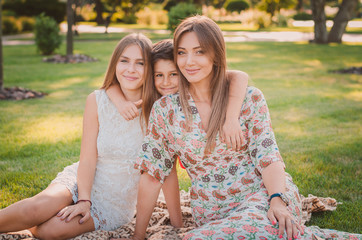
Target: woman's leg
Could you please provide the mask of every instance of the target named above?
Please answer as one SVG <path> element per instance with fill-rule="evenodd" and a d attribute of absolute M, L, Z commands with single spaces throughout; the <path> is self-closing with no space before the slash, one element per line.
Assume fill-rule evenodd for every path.
<path fill-rule="evenodd" d="M 68 189 L 64 186 L 60 184 L 55 183 L 50 185 L 44 190 L 38 194 L 30 198 L 25 199 L 15 203 L 9 206 L 4 209 L 0 210 L 0 232 L 10 232 L 22 230 L 30 228 L 41 224 L 57 214 L 64 207 L 69 205 L 73 203 L 72 195 Z"/>
<path fill-rule="evenodd" d="M 94 226 L 94 222 L 92 217 L 87 221 L 79 225 L 79 221 L 82 216 L 78 216 L 74 217 L 71 221 L 67 222 L 60 220 L 60 218 L 56 216 L 52 217 L 52 218 L 40 225 L 30 229 L 34 237 L 45 240 L 49 239 L 53 240 L 62 239 L 67 239 L 75 237 L 83 233 L 89 232 L 95 230 Z"/>

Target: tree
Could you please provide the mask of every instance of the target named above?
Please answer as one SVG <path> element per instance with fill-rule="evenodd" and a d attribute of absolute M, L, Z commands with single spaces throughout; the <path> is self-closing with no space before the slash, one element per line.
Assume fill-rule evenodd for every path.
<path fill-rule="evenodd" d="M 322 44 L 334 42 L 337 43 L 341 43 L 343 34 L 344 33 L 349 20 L 350 20 L 356 15 L 358 3 L 358 0 L 343 0 L 335 17 L 333 20 L 333 25 L 331 30 L 328 34 L 326 27 L 326 18 L 324 10 L 325 6 L 325 0 L 311 0 L 312 13 L 314 22 L 314 30 L 315 36 L 313 42 Z"/>
<path fill-rule="evenodd" d="M 74 21 L 74 14 L 72 4 L 73 6 L 73 0 L 67 0 L 67 50 L 66 54 L 68 58 L 69 57 L 73 55 L 73 31 L 72 29 Z"/>
<path fill-rule="evenodd" d="M 2 45 L 2 24 L 0 24 L 0 93 L 3 89 L 3 62 Z M 2 23 L 2 0 L 0 0 L 0 23 Z"/>
<path fill-rule="evenodd" d="M 94 10 L 96 11 L 96 17 L 95 21 L 96 21 L 98 25 L 100 25 L 104 23 L 104 20 L 102 15 L 104 7 L 103 6 L 103 2 L 102 4 L 101 0 L 95 0 L 95 6 Z"/>

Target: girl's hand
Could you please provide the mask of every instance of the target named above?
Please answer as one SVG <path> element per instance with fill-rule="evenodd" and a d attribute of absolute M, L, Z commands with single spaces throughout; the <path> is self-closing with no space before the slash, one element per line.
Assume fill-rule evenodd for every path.
<path fill-rule="evenodd" d="M 124 119 L 128 121 L 131 120 L 132 120 L 138 116 L 139 116 L 139 112 L 138 109 L 141 105 L 142 104 L 142 100 L 140 100 L 136 102 L 126 101 L 116 105 L 118 111 Z"/>
<path fill-rule="evenodd" d="M 57 217 L 60 217 L 61 220 L 65 220 L 65 222 L 69 222 L 70 221 L 76 216 L 81 215 L 82 217 L 79 221 L 80 225 L 81 224 L 89 220 L 90 216 L 90 203 L 88 202 L 83 202 L 83 201 L 73 205 L 71 205 L 64 208 L 57 214 Z"/>
<path fill-rule="evenodd" d="M 242 145 L 244 141 L 243 135 L 239 120 L 237 118 L 233 119 L 226 119 L 224 124 L 220 135 L 221 137 L 221 142 L 226 143 L 228 148 L 232 148 L 232 150 L 236 151 L 240 150 Z"/>
<path fill-rule="evenodd" d="M 278 231 L 279 238 L 282 238 L 285 230 L 287 235 L 287 239 L 289 240 L 298 238 L 298 229 L 302 236 L 304 232 L 302 228 L 294 219 L 294 218 L 287 208 L 284 202 L 279 198 L 273 198 L 270 203 L 270 207 L 267 213 L 268 218 L 272 224 L 273 225 L 275 225 L 278 221 L 279 227 L 279 233 Z"/>

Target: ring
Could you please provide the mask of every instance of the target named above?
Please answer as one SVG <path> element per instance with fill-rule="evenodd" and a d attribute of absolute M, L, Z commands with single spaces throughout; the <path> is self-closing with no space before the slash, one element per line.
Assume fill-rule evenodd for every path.
<path fill-rule="evenodd" d="M 294 220 L 291 220 L 291 223 L 294 225 L 295 224 Z"/>

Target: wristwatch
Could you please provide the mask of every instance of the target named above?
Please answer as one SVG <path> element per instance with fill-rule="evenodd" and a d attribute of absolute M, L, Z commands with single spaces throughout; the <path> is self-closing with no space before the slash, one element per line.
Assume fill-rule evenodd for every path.
<path fill-rule="evenodd" d="M 268 200 L 268 201 L 270 205 L 270 201 L 275 197 L 280 197 L 281 199 L 286 205 L 287 207 L 289 204 L 289 199 L 281 192 L 277 192 L 279 193 L 275 193 L 270 196 Z"/>

